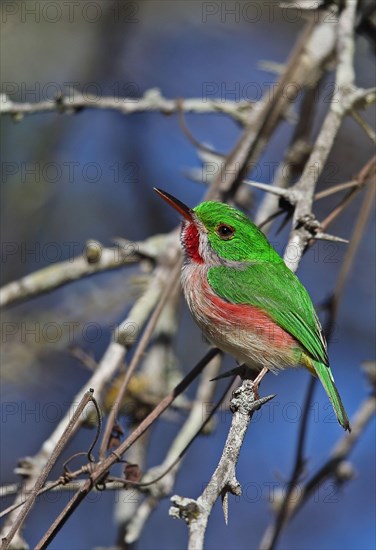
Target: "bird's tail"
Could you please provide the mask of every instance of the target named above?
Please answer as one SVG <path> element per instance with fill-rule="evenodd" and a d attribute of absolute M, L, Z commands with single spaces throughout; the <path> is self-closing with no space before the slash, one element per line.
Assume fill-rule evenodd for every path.
<path fill-rule="evenodd" d="M 321 362 L 311 359 L 316 374 L 320 380 L 330 400 L 339 423 L 346 430 L 351 431 L 349 420 L 339 394 L 335 385 L 333 376 L 329 367 Z"/>

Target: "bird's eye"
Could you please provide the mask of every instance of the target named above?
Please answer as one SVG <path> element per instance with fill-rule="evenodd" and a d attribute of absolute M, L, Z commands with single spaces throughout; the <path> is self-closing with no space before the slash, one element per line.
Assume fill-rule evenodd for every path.
<path fill-rule="evenodd" d="M 234 236 L 235 232 L 234 228 L 228 225 L 224 224 L 220 224 L 216 229 L 217 233 L 221 239 L 225 240 L 229 240 L 230 239 Z"/>

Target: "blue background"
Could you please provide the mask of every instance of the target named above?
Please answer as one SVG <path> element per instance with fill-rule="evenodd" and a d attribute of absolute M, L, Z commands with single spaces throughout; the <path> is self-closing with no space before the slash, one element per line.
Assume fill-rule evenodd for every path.
<path fill-rule="evenodd" d="M 11 100 L 34 101 L 51 98 L 54 91 L 73 81 L 79 90 L 99 90 L 100 95 L 140 96 L 151 87 L 159 87 L 165 98 L 200 97 L 209 84 L 216 92 L 212 96 L 234 100 L 257 99 L 247 96 L 251 84 L 267 92 L 277 77 L 259 67 L 262 60 L 284 63 L 304 24 L 301 13 L 293 20 L 272 4 L 247 3 L 256 11 L 244 12 L 245 3 L 237 3 L 235 15 L 225 12 L 230 3 L 214 3 L 219 12 L 205 17 L 207 6 L 200 2 L 145 1 L 127 4 L 95 1 L 98 17 L 84 1 L 70 19 L 67 7 L 62 7 L 62 17 L 56 21 L 51 2 L 25 2 L 26 6 L 36 5 L 36 13 L 27 13 L 19 2 L 15 15 L 9 15 L 3 30 L 2 65 L 3 91 L 12 91 Z M 94 238 L 109 246 L 114 235 L 137 240 L 172 229 L 179 219 L 152 191 L 153 185 L 164 188 L 192 206 L 200 201 L 206 189 L 186 179 L 185 169 L 201 167 L 196 151 L 181 132 L 176 116 L 147 113 L 125 116 L 112 111 L 86 110 L 75 115 L 46 114 L 27 117 L 17 124 L 8 117 L 2 118 L 2 162 L 16 171 L 14 175 L 2 178 L 2 241 L 18 245 L 17 253 L 2 259 L 2 284 L 48 265 L 54 260 L 52 243 L 57 243 L 60 261 L 70 256 L 65 243 L 73 242 L 79 252 L 87 239 Z M 226 528 L 219 503 L 214 509 L 207 532 L 207 548 L 256 548 L 271 517 L 268 502 L 270 483 L 281 489 L 291 470 L 301 406 L 309 374 L 289 370 L 278 377 L 266 377 L 262 390 L 265 395 L 274 391 L 278 396 L 256 416 L 244 442 L 238 466 L 238 478 L 243 487 L 243 497 L 230 499 L 230 523 Z M 13 340 L 3 342 L 2 369 L 2 431 L 1 476 L 3 484 L 16 480 L 13 470 L 18 458 L 36 453 L 90 374 L 68 352 L 66 338 L 49 344 L 30 335 L 22 339 L 20 331 Z M 375 425 L 373 421 L 350 457 L 358 475 L 340 490 L 325 484 L 285 531 L 279 547 L 285 549 L 375 549 Z M 351 416 L 369 391 L 359 364 L 374 358 L 374 218 L 366 230 L 347 284 L 329 354 L 341 396 Z M 101 338 L 92 344 L 79 333 L 74 342 L 99 359 L 109 343 L 112 325 L 124 318 L 131 304 L 130 277 L 138 271 L 133 267 L 83 280 L 13 307 L 3 314 L 2 323 L 15 322 L 18 327 L 51 322 L 99 322 L 104 331 Z M 115 494 L 91 495 L 50 546 L 57 549 L 102 546 L 116 542 L 116 527 L 112 512 Z M 220 457 L 231 418 L 224 410 L 219 416 L 215 434 L 198 439 L 188 453 L 173 492 L 195 498 L 203 489 Z M 318 189 L 353 179 L 374 152 L 370 142 L 351 118 L 344 121 Z M 321 242 L 305 255 L 298 274 L 318 307 L 331 294 L 346 246 L 336 245 L 332 260 L 326 244 Z M 326 395 L 318 386 L 308 435 L 307 468 L 312 473 L 325 461 L 332 446 L 342 434 L 336 422 L 332 421 Z M 148 523 L 139 542 L 140 549 L 185 548 L 187 526 L 168 517 L 169 499 L 163 501 Z M 231 119 L 221 115 L 187 115 L 187 122 L 195 137 L 222 152 L 230 151 L 241 130 Z M 68 494 L 43 495 L 27 521 L 25 537 L 33 546 L 69 498 Z M 180 334 L 175 349 L 186 371 L 202 356 L 206 348 L 196 327 L 183 306 Z M 259 162 L 256 179 L 267 183 L 272 180 L 271 165 L 280 161 L 292 132 L 292 124 L 282 123 Z M 355 61 L 358 86 L 375 86 L 372 53 L 366 40 L 358 37 Z M 162 420 L 152 434 L 148 466 L 160 463 L 178 426 Z M 361 201 L 361 194 L 330 228 L 333 233 L 349 238 Z M 64 455 L 86 447 L 93 433 L 81 429 Z M 324 219 L 339 198 L 335 195 L 314 205 L 318 219 Z M 328 105 L 328 88 L 324 88 L 318 103 L 316 134 Z M 270 236 L 279 251 L 283 251 L 288 232 Z M 67 163 L 78 163 L 71 182 L 68 177 Z M 263 194 L 256 191 L 250 214 L 254 213 Z M 373 107 L 362 115 L 372 124 L 375 111 Z M 87 163 L 93 163 L 102 172 L 97 179 Z M 39 252 L 24 254 L 38 243 Z M 53 182 L 56 168 L 62 174 Z M 46 163 L 54 163 L 48 173 Z M 120 181 L 113 175 L 119 169 Z"/>

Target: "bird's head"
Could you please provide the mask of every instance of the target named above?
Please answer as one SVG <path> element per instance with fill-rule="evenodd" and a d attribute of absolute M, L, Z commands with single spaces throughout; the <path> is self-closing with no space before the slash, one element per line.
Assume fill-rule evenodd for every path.
<path fill-rule="evenodd" d="M 192 209 L 170 194 L 155 187 L 155 190 L 162 198 L 182 215 L 184 219 L 181 234 L 181 241 L 188 260 L 201 264 L 211 265 L 241 263 L 251 263 L 257 261 L 271 261 L 275 262 L 282 261 L 280 257 L 271 246 L 262 232 L 249 219 L 244 213 L 225 203 L 208 201 L 201 203 Z"/>

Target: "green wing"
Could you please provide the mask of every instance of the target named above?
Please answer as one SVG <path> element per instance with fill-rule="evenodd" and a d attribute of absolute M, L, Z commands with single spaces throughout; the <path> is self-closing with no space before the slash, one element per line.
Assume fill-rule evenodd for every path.
<path fill-rule="evenodd" d="M 231 303 L 248 304 L 259 308 L 266 312 L 274 322 L 295 338 L 305 348 L 312 358 L 329 366 L 325 341 L 320 324 L 308 293 L 297 277 L 296 277 L 282 261 L 277 263 L 271 262 L 260 262 L 247 266 L 243 269 L 221 266 L 210 268 L 208 272 L 208 281 L 214 292 Z"/>

